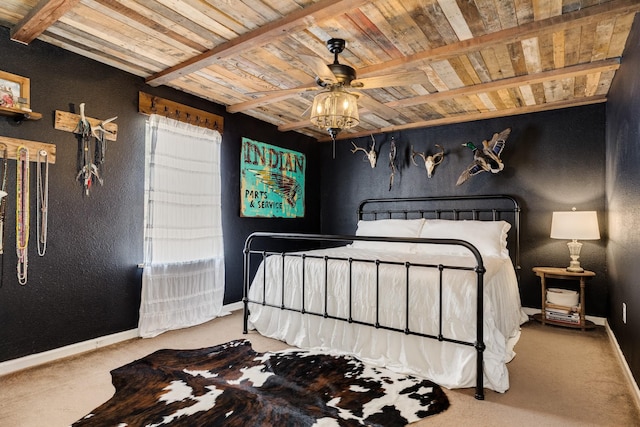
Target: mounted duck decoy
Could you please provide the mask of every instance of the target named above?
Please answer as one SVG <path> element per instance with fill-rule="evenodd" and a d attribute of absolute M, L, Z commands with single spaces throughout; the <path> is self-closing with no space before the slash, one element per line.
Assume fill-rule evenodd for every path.
<path fill-rule="evenodd" d="M 506 143 L 506 141 L 511 131 L 510 127 L 499 133 L 495 133 L 490 141 L 483 140 L 483 152 L 488 158 L 492 173 L 498 173 L 504 169 L 504 164 L 500 157 Z"/>
<path fill-rule="evenodd" d="M 495 133 L 490 141 L 484 140 L 482 149 L 477 148 L 471 141 L 461 145 L 473 150 L 474 160 L 462 173 L 459 177 L 456 186 L 461 185 L 471 177 L 482 172 L 498 173 L 504 169 L 504 164 L 501 158 L 501 154 L 503 150 L 511 130 L 512 129 L 508 128 L 499 133 Z"/>
<path fill-rule="evenodd" d="M 470 177 L 482 172 L 489 171 L 491 170 L 486 155 L 480 150 L 471 142 L 466 143 L 461 145 L 470 148 L 473 152 L 474 160 L 462 173 L 459 177 L 456 183 L 456 187 L 460 185 L 467 181 Z"/>

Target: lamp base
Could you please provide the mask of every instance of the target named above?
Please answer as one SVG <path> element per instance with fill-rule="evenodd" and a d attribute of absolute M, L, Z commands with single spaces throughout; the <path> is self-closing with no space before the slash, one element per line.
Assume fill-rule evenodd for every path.
<path fill-rule="evenodd" d="M 574 239 L 573 241 L 566 243 L 569 249 L 570 255 L 571 260 L 569 266 L 565 269 L 569 272 L 576 272 L 580 273 L 585 271 L 580 265 L 580 263 L 578 260 L 582 244 L 578 242 Z"/>
<path fill-rule="evenodd" d="M 567 267 L 566 266 L 566 271 L 571 272 L 575 272 L 580 273 L 584 272 L 584 270 L 581 266 L 580 268 L 579 262 L 577 266 L 575 266 L 571 265 Z"/>

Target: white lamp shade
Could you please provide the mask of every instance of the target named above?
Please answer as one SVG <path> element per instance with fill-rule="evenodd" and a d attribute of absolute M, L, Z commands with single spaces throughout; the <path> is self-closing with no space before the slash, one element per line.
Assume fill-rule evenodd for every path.
<path fill-rule="evenodd" d="M 550 237 L 555 239 L 582 240 L 596 240 L 600 239 L 597 215 L 596 211 L 563 211 L 561 212 L 553 212 Z"/>

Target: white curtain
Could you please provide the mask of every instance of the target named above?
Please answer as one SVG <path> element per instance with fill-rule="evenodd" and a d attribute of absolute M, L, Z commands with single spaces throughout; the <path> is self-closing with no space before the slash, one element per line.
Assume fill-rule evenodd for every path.
<path fill-rule="evenodd" d="M 147 124 L 145 181 L 145 222 L 144 263 L 139 325 L 139 334 L 143 337 L 152 337 L 166 331 L 200 324 L 221 315 L 224 293 L 224 255 L 221 216 L 220 154 L 221 136 L 219 132 L 183 123 L 157 115 L 151 115 Z"/>

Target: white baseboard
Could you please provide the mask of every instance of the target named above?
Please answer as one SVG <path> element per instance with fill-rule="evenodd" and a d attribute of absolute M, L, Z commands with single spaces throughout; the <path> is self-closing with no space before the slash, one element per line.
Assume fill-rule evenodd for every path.
<path fill-rule="evenodd" d="M 624 355 L 619 345 L 616 337 L 609 325 L 606 321 L 605 328 L 614 348 L 617 356 L 632 390 L 632 394 L 635 400 L 637 407 L 640 408 L 640 389 L 632 373 Z"/>
<path fill-rule="evenodd" d="M 75 355 L 138 337 L 138 328 L 121 332 L 73 344 L 43 352 L 30 355 L 0 363 L 0 376 L 46 363 L 59 359 Z"/>
<path fill-rule="evenodd" d="M 232 311 L 240 310 L 244 308 L 244 305 L 242 301 L 237 302 L 233 303 L 223 306 L 223 311 L 229 311 L 234 312 Z"/>
<path fill-rule="evenodd" d="M 585 316 L 585 319 L 592 321 L 595 324 L 601 326 L 605 326 L 606 320 L 606 318 L 594 316 Z M 532 316 L 532 315 L 540 313 L 540 309 L 536 308 L 522 307 L 523 310 L 527 315 Z"/>
<path fill-rule="evenodd" d="M 8 374 L 67 357 L 90 351 L 131 339 L 139 337 L 138 328 L 100 337 L 39 353 L 34 354 L 11 360 L 0 362 L 0 376 Z M 229 312 L 244 308 L 242 302 L 238 302 L 223 306 L 222 312 Z"/>

